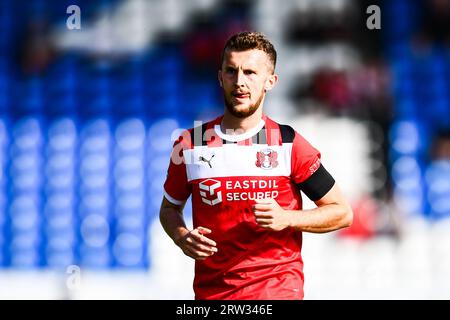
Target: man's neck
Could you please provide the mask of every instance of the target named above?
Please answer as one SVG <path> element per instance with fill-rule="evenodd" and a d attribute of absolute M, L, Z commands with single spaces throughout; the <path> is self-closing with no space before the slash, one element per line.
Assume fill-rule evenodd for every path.
<path fill-rule="evenodd" d="M 234 116 L 227 111 L 229 110 L 225 110 L 224 116 L 220 125 L 222 132 L 226 133 L 235 132 L 235 134 L 241 134 L 246 132 L 256 127 L 260 122 L 262 118 L 262 105 L 253 115 L 245 118 L 239 118 Z"/>

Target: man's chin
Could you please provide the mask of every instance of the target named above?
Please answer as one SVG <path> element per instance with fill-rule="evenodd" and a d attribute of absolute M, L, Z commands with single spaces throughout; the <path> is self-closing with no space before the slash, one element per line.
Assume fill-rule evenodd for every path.
<path fill-rule="evenodd" d="M 253 106 L 244 105 L 246 106 L 240 105 L 235 105 L 237 106 L 232 106 L 232 107 L 228 109 L 233 116 L 240 118 L 245 118 L 250 116 L 256 112 L 254 111 L 258 110 L 251 107 Z"/>
<path fill-rule="evenodd" d="M 233 111 L 239 113 L 244 113 L 249 112 L 252 108 L 252 106 L 247 104 L 237 104 L 232 106 Z"/>

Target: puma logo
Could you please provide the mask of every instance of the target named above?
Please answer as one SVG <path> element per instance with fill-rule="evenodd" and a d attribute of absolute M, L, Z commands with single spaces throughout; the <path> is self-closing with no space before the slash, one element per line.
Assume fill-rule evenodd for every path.
<path fill-rule="evenodd" d="M 210 166 L 208 167 L 212 168 L 211 161 L 214 156 L 214 153 L 208 161 L 205 157 L 201 156 L 199 157 L 199 161 L 201 161 L 205 162 Z"/>

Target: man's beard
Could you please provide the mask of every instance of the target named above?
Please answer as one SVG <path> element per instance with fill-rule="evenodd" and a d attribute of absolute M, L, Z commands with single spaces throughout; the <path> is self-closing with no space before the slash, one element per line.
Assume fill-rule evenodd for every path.
<path fill-rule="evenodd" d="M 258 109 L 264 97 L 264 94 L 262 93 L 259 98 L 256 102 L 255 104 L 251 104 L 247 109 L 239 111 L 235 109 L 233 104 L 231 100 L 232 98 L 233 97 L 229 98 L 224 94 L 224 99 L 225 105 L 228 111 L 234 116 L 238 118 L 245 118 L 249 117 L 255 113 Z"/>

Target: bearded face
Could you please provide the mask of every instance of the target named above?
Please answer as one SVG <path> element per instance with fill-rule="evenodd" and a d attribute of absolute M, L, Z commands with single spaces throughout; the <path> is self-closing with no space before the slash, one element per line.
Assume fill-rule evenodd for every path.
<path fill-rule="evenodd" d="M 225 52 L 222 68 L 219 72 L 219 80 L 224 92 L 224 102 L 227 109 L 230 114 L 238 118 L 245 118 L 250 116 L 258 110 L 264 99 L 266 91 L 271 89 L 272 85 L 271 80 L 274 76 L 269 57 L 264 51 L 255 49 L 244 51 L 229 51 Z"/>

